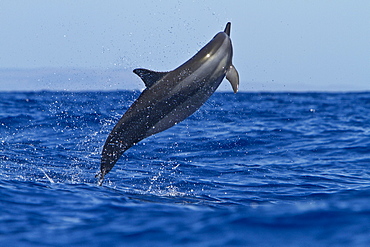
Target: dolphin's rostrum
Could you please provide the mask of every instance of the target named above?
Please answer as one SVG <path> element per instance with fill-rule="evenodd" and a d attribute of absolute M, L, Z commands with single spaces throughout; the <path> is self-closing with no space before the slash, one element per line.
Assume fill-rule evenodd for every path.
<path fill-rule="evenodd" d="M 101 162 L 100 173 L 96 176 L 100 177 L 99 184 L 101 185 L 105 176 L 113 167 L 122 154 L 128 149 L 145 138 L 165 130 L 182 121 L 199 109 L 216 90 L 225 76 L 232 86 L 234 93 L 238 92 L 239 76 L 232 63 L 233 51 L 230 36 L 230 31 L 231 23 L 228 22 L 224 31 L 219 33 L 195 55 L 183 64 L 174 70 L 167 72 L 157 72 L 145 69 L 135 69 L 134 72 L 144 81 L 146 88 L 121 118 L 109 135 L 103 148 Z"/>

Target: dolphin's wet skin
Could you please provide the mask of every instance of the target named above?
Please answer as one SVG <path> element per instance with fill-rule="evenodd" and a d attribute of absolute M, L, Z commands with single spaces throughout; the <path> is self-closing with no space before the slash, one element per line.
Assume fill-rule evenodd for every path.
<path fill-rule="evenodd" d="M 140 68 L 133 71 L 144 81 L 146 88 L 126 112 L 115 126 L 109 135 L 106 141 L 102 152 L 100 172 L 97 176 L 101 185 L 105 176 L 113 167 L 124 152 L 142 140 L 152 135 L 163 131 L 171 127 L 187 118 L 203 105 L 219 86 L 225 76 L 232 86 L 234 93 L 238 92 L 239 78 L 238 73 L 232 63 L 233 50 L 230 35 L 231 24 L 229 21 L 226 26 L 224 31 L 215 35 L 213 39 L 191 58 L 179 67 L 169 72 L 157 72 Z"/>

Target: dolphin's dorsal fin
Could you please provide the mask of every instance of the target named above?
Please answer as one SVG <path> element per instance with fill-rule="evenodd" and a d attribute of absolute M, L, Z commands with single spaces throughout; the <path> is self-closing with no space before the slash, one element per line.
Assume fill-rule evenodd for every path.
<path fill-rule="evenodd" d="M 158 72 L 146 69 L 139 68 L 132 71 L 139 76 L 143 81 L 147 88 L 149 88 L 158 81 L 165 76 L 168 72 Z"/>
<path fill-rule="evenodd" d="M 231 83 L 234 93 L 236 93 L 238 92 L 239 82 L 239 75 L 237 71 L 233 65 L 230 65 L 230 66 L 226 73 L 226 79 Z"/>

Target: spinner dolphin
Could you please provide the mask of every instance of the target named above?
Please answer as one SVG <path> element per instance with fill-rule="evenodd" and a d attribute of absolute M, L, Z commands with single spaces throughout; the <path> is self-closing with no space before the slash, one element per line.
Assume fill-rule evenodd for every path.
<path fill-rule="evenodd" d="M 231 22 L 228 22 L 223 32 L 216 33 L 213 39 L 191 58 L 179 67 L 169 72 L 157 72 L 141 68 L 133 70 L 144 82 L 146 87 L 138 98 L 125 113 L 115 126 L 109 135 L 102 150 L 100 173 L 98 174 L 100 186 L 102 184 L 104 177 L 114 166 L 124 152 L 145 138 L 165 130 L 184 120 L 200 108 L 215 91 L 225 77 L 231 83 L 234 93 L 238 92 L 239 80 L 239 75 L 232 63 L 233 50 L 230 35 Z"/>

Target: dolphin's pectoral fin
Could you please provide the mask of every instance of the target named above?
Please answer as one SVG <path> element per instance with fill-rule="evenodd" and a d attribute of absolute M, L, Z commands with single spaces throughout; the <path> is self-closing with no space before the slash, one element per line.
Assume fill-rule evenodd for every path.
<path fill-rule="evenodd" d="M 239 82 L 239 75 L 237 71 L 233 65 L 230 65 L 230 66 L 226 73 L 226 79 L 231 83 L 234 93 L 236 93 L 238 92 Z"/>
<path fill-rule="evenodd" d="M 146 69 L 139 68 L 132 71 L 139 76 L 142 79 L 146 86 L 148 88 L 152 86 L 154 84 L 159 80 L 165 76 L 168 72 L 159 72 L 153 71 Z"/>

